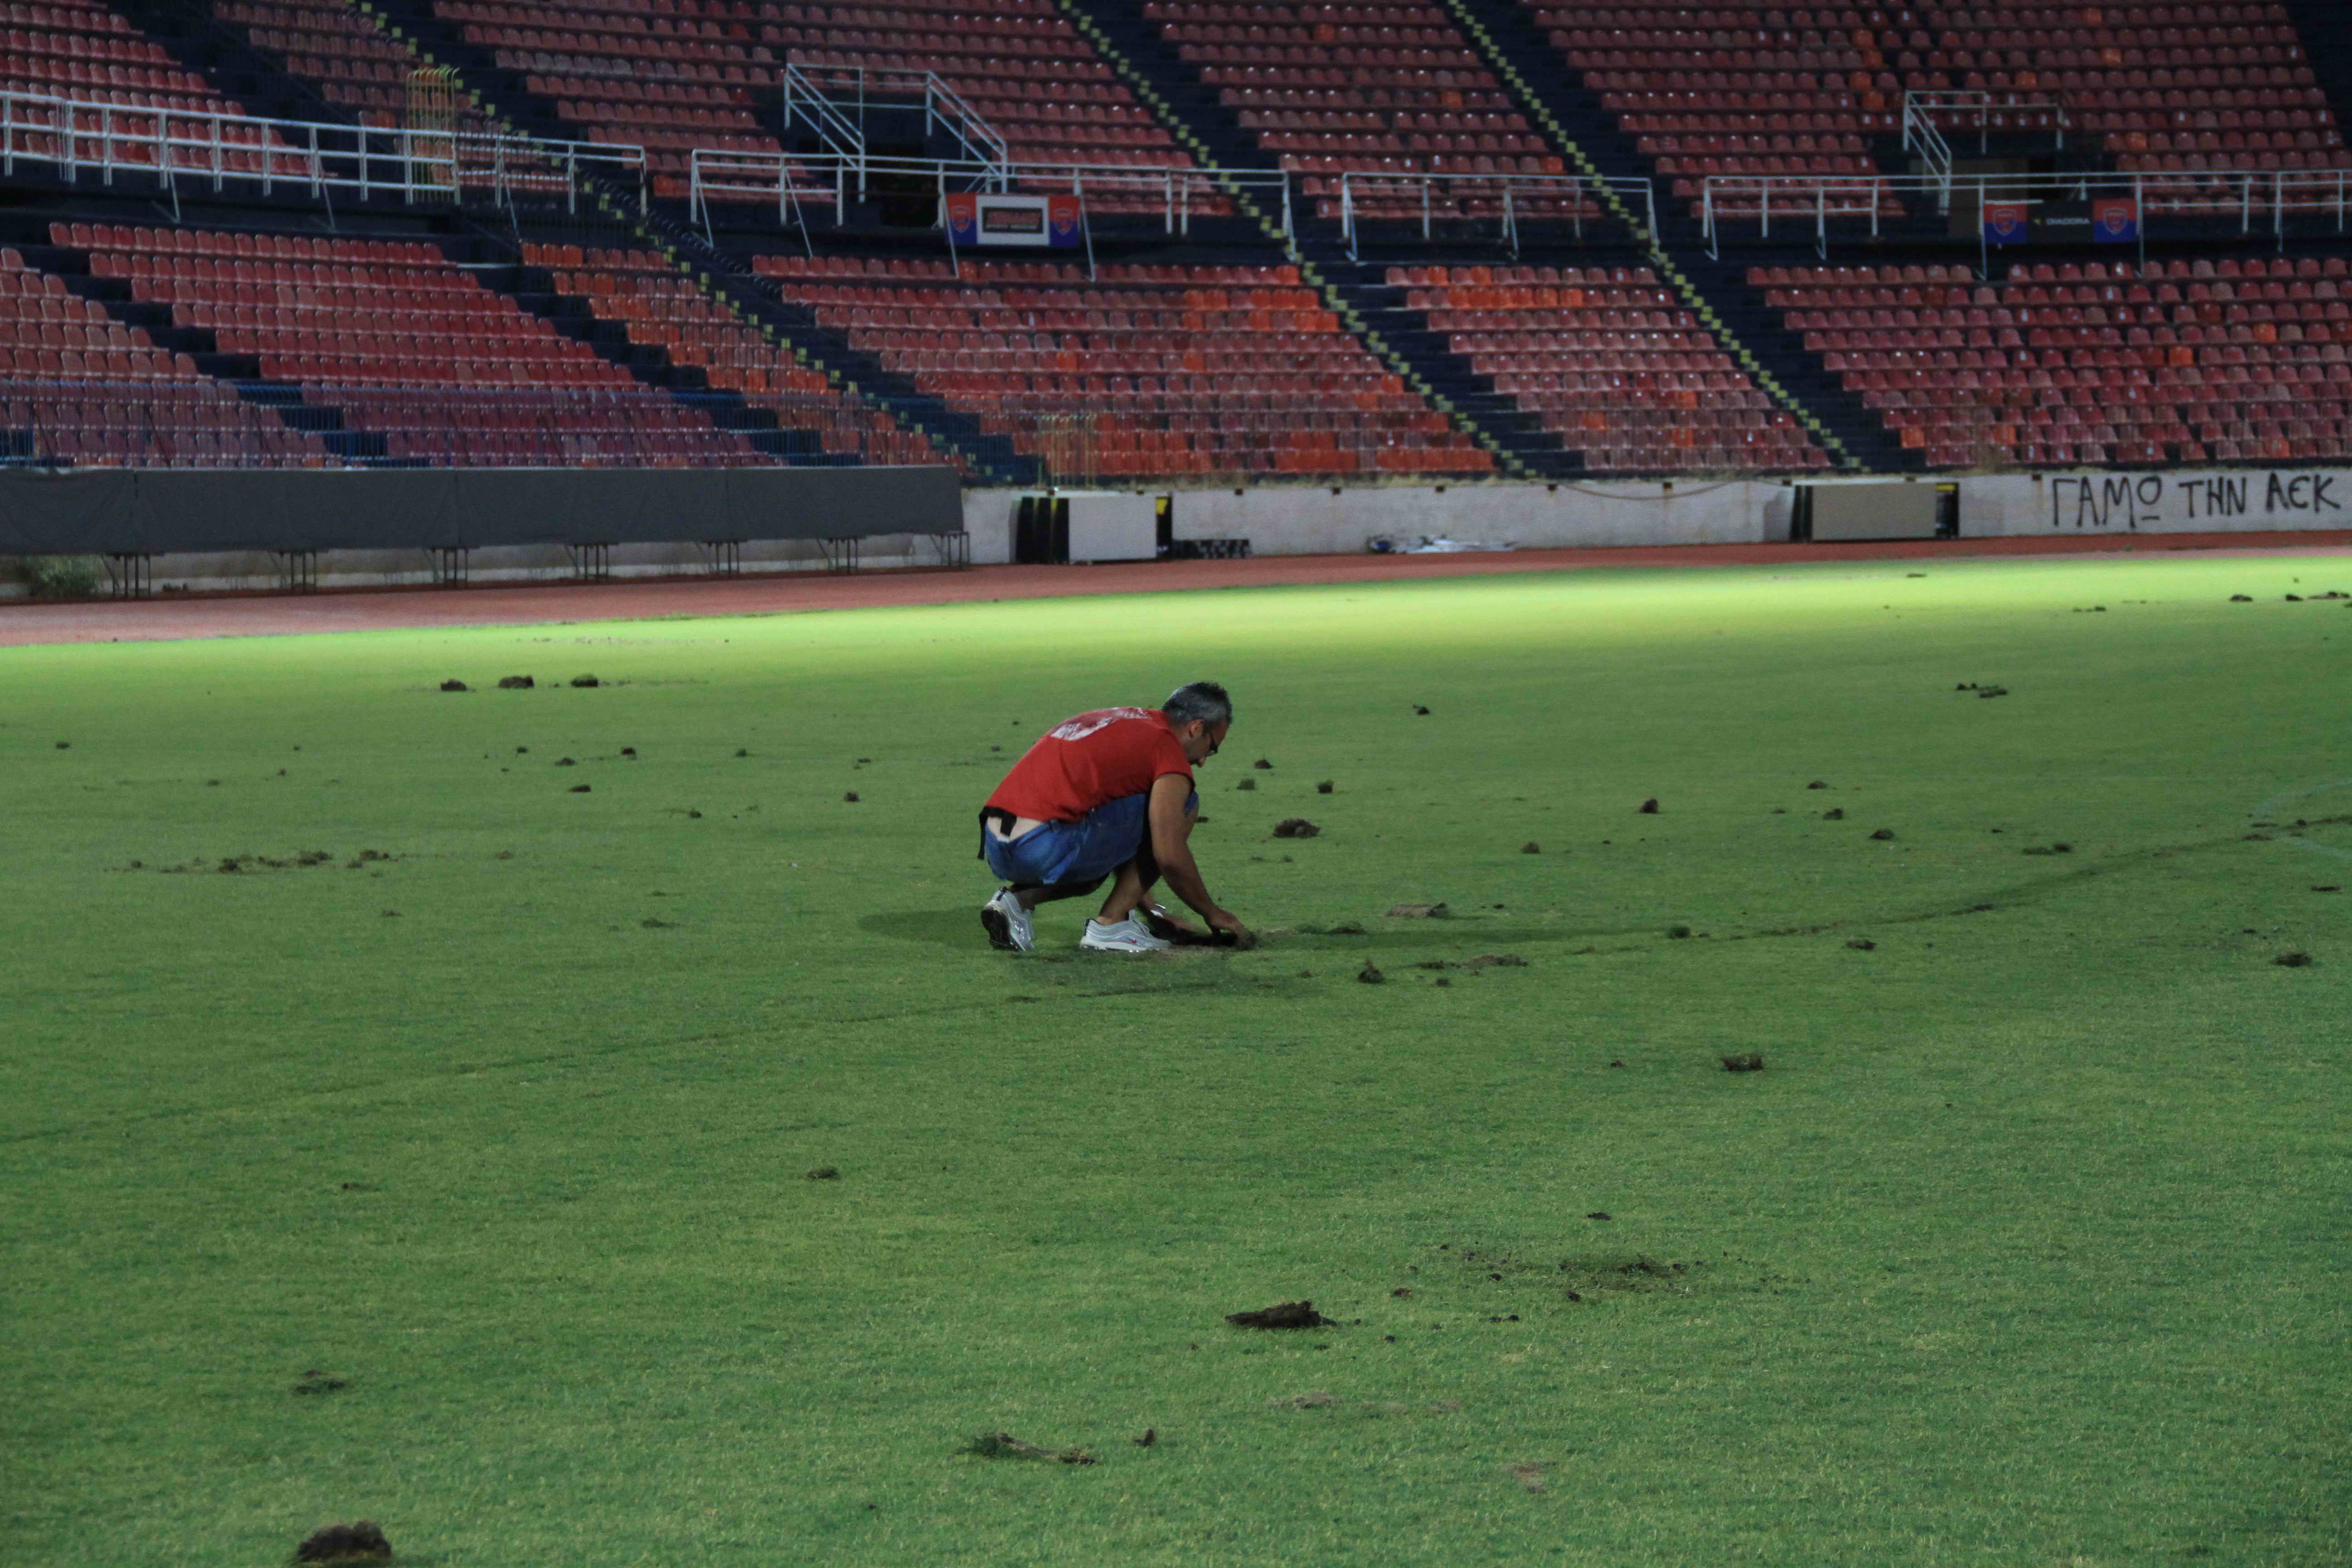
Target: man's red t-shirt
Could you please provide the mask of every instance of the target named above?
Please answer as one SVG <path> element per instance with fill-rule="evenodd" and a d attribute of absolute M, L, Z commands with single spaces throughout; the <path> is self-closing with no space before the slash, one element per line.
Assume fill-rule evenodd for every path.
<path fill-rule="evenodd" d="M 1192 777 L 1192 764 L 1160 710 L 1117 708 L 1079 714 L 1049 730 L 1016 763 L 986 803 L 988 807 L 1042 821 L 1072 822 L 1109 801 L 1147 793 L 1158 777 L 1172 773 Z"/>

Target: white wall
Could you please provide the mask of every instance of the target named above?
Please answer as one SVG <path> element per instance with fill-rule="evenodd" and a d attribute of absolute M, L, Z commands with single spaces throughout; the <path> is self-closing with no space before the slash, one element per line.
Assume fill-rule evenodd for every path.
<path fill-rule="evenodd" d="M 2058 475 L 1997 475 L 1961 479 L 1960 528 L 1964 536 L 2109 535 L 2135 532 L 2217 532 L 2352 529 L 2352 472 L 2336 468 Z"/>

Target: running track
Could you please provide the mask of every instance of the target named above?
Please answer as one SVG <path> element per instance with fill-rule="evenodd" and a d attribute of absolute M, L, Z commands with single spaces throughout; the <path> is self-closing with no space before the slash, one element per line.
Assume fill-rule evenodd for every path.
<path fill-rule="evenodd" d="M 903 571 L 849 576 L 807 574 L 724 579 L 703 577 L 435 588 L 340 590 L 310 595 L 215 595 L 68 604 L 0 601 L 0 647 L 289 635 L 399 628 L 531 625 L 598 620 L 761 614 L 1301 584 L 1341 584 L 1561 570 L 1788 565 L 1836 561 L 1968 559 L 2197 551 L 2232 556 L 2352 554 L 2352 531 L 2024 538 L 1828 544 L 1773 544 L 1572 549 L 1443 555 L 1324 555 L 1085 566 L 984 566 L 963 571 Z"/>

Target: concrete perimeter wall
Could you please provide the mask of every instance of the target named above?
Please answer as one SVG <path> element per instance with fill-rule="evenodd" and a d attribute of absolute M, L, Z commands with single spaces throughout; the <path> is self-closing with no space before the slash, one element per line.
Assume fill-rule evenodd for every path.
<path fill-rule="evenodd" d="M 1360 552 L 1377 537 L 1407 546 L 1425 536 L 1541 548 L 1767 542 L 1789 538 L 1794 495 L 1790 481 L 1684 479 L 1330 489 L 1293 485 L 1174 491 L 1172 521 L 1177 539 L 1247 539 L 1256 555 Z M 2275 470 L 1926 477 L 1908 483 L 1958 485 L 1963 538 L 2352 529 L 2352 469 Z M 154 583 L 194 589 L 270 588 L 277 565 L 265 552 L 163 556 L 154 563 Z M 429 559 L 420 551 L 331 551 L 319 560 L 324 586 L 392 585 L 429 581 Z M 961 506 L 974 563 L 1008 563 L 1020 491 L 966 490 Z M 472 562 L 476 580 L 561 579 L 571 568 L 562 550 L 543 546 L 479 550 Z M 707 564 L 705 553 L 691 544 L 621 545 L 612 552 L 615 576 L 690 574 Z M 746 573 L 821 570 L 818 547 L 803 540 L 750 541 L 741 551 Z M 877 536 L 866 543 L 865 564 L 874 569 L 929 564 L 923 541 Z M 0 560 L 0 597 L 21 592 Z"/>

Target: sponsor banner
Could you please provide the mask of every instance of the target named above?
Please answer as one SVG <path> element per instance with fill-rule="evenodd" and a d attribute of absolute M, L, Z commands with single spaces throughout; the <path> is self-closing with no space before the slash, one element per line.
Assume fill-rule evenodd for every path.
<path fill-rule="evenodd" d="M 2025 243 L 2031 237 L 2032 225 L 2031 210 L 2028 204 L 2021 202 L 1988 202 L 1982 203 L 1982 219 L 1985 241 L 1990 245 L 2001 246 Z"/>
<path fill-rule="evenodd" d="M 1074 195 L 1052 196 L 1048 198 L 1048 226 L 1049 242 L 1054 247 L 1075 248 L 1083 243 L 1083 209 L 1078 197 Z"/>
<path fill-rule="evenodd" d="M 2136 197 L 2095 197 L 2091 204 L 2091 226 L 2093 240 L 2105 243 L 2137 243 L 2140 237 L 2139 203 Z"/>
<path fill-rule="evenodd" d="M 982 193 L 957 193 L 947 196 L 947 224 L 955 245 L 985 247 L 1072 247 L 1084 243 L 1083 209 L 1075 195 L 1040 196 Z"/>
<path fill-rule="evenodd" d="M 2035 206 L 2031 216 L 2032 237 L 2037 242 L 2055 244 L 2085 244 L 2091 240 L 2093 222 L 2091 204 L 2087 201 L 2044 201 Z"/>

